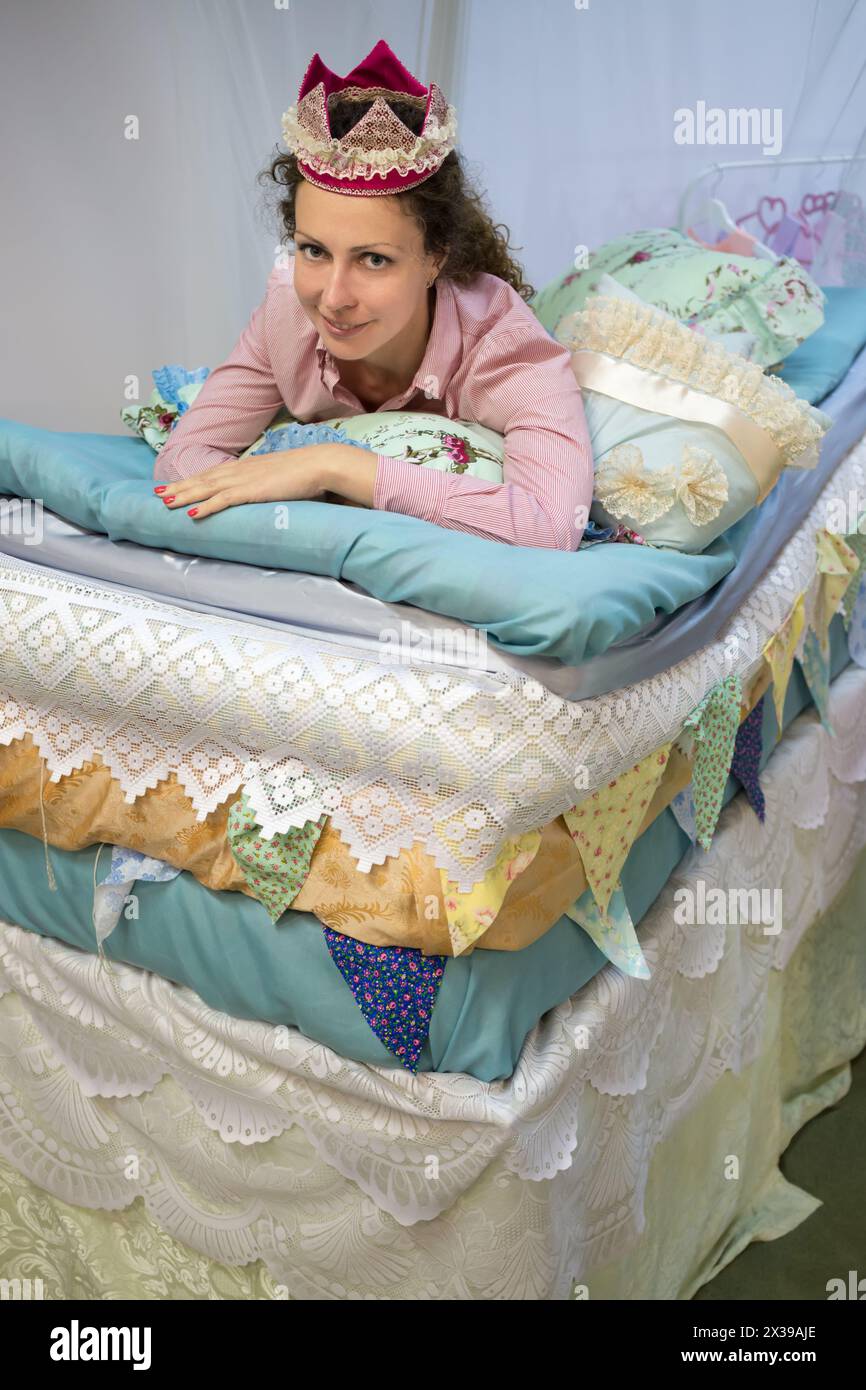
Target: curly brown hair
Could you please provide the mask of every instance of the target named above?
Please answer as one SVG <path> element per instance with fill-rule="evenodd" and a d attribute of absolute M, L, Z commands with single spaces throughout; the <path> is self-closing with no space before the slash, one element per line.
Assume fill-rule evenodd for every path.
<path fill-rule="evenodd" d="M 523 269 L 510 253 L 508 226 L 494 224 L 483 203 L 482 195 L 473 188 L 457 151 L 451 151 L 435 173 L 411 189 L 390 196 L 400 201 L 407 214 L 415 218 L 423 235 L 425 253 L 443 261 L 440 273 L 458 284 L 467 285 L 482 271 L 502 278 L 526 301 L 536 293 L 524 279 Z M 258 175 L 258 182 L 271 181 L 286 192 L 277 203 L 284 241 L 295 240 L 295 199 L 297 187 L 305 181 L 293 153 L 277 153 L 268 167 Z M 329 120 L 333 137 L 343 138 L 371 106 L 373 101 L 354 98 L 329 103 Z M 424 117 L 422 108 L 390 97 L 387 104 L 416 135 Z"/>

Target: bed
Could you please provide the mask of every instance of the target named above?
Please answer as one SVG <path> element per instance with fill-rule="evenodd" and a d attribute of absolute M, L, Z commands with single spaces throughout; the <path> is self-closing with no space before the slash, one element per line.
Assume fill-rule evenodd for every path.
<path fill-rule="evenodd" d="M 825 325 L 785 362 L 784 380 L 833 419 L 814 470 L 786 474 L 765 502 L 698 555 L 604 545 L 572 555 L 504 548 L 407 518 L 307 502 L 295 528 L 263 544 L 252 513 L 166 543 L 158 503 L 143 504 L 154 456 L 142 439 L 56 433 L 0 421 L 0 605 L 0 1215 L 5 1277 L 43 1277 L 47 1297 L 539 1299 L 689 1297 L 751 1241 L 782 1235 L 813 1212 L 817 1200 L 783 1180 L 777 1160 L 799 1126 L 844 1095 L 866 1034 L 865 856 L 866 592 L 853 562 L 866 483 L 866 316 L 863 290 L 828 290 Z M 225 852 L 226 810 L 242 789 L 263 841 L 327 820 L 331 876 L 274 921 Z M 708 848 L 696 828 L 688 720 L 724 681 L 736 682 L 738 732 L 749 726 L 751 770 L 721 778 Z M 573 845 L 591 843 L 566 813 L 612 798 L 646 796 L 622 857 L 618 932 L 586 912 L 592 878 Z M 95 931 L 99 853 L 107 843 L 168 865 L 163 877 L 118 878 L 123 910 L 105 940 Z M 782 912 L 760 921 L 691 920 L 680 909 L 731 887 L 766 894 Z M 461 904 L 503 864 L 517 865 L 484 935 L 469 934 Z M 823 627 L 827 647 L 819 674 L 789 623 L 799 604 L 803 633 Z M 840 498 L 852 514 L 845 549 L 815 546 L 817 535 L 834 536 Z M 384 657 L 383 633 L 398 633 L 412 660 Z M 723 1180 L 724 1157 L 747 1156 L 742 1183 Z M 359 908 L 360 874 L 374 887 L 372 907 Z M 26 508 L 43 498 L 37 544 Z"/>

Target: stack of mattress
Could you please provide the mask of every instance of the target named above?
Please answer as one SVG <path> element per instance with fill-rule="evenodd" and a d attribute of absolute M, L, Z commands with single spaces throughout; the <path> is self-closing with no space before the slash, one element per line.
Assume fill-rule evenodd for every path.
<path fill-rule="evenodd" d="M 786 365 L 795 390 L 834 419 L 816 469 L 785 475 L 766 501 L 700 555 L 603 544 L 575 554 L 510 549 L 411 519 L 315 503 L 294 504 L 289 530 L 263 529 L 264 507 L 236 508 L 199 526 L 168 514 L 150 494 L 153 454 L 142 440 L 52 433 L 7 421 L 0 432 L 0 1154 L 10 1211 L 25 1180 L 80 1225 L 126 1208 L 177 1283 L 156 1280 L 148 1296 L 187 1296 L 182 1270 L 223 1291 L 212 1296 L 569 1297 L 574 1282 L 599 1296 L 642 1296 L 622 1257 L 640 1241 L 652 1157 L 678 1125 L 697 1124 L 719 1081 L 762 1061 L 785 1006 L 780 977 L 802 960 L 815 923 L 850 881 L 865 841 L 866 590 L 861 585 L 860 514 L 866 510 L 866 337 L 857 291 L 828 298 L 827 324 Z M 825 1093 L 802 1101 L 766 1141 L 763 1187 L 749 1191 L 752 1228 L 705 1183 L 701 1200 L 736 1232 L 721 1254 L 681 1233 L 669 1257 L 667 1296 L 684 1296 L 751 1237 L 771 1196 L 778 1231 L 802 1219 L 814 1204 L 775 1177 L 780 1139 L 845 1089 L 847 1059 L 866 1041 L 861 1009 L 849 1033 L 815 1044 Z M 674 894 L 711 886 L 781 892 L 782 921 L 677 920 Z M 739 764 L 708 793 L 693 771 L 719 690 L 735 701 Z M 89 1296 L 117 1293 L 131 1273 L 116 1250 Z M 778 1088 L 795 1076 L 809 1098 L 810 1058 L 763 1080 L 780 1108 Z M 72 1271 L 56 1256 L 55 1296 L 69 1295 Z M 38 541 L 27 531 L 27 501 L 42 498 Z M 827 993 L 851 987 L 839 957 Z M 844 338 L 850 365 L 830 391 Z"/>

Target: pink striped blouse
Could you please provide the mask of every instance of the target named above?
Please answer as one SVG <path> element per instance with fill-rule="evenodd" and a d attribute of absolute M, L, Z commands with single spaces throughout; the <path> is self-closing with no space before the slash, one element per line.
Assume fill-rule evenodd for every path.
<path fill-rule="evenodd" d="M 380 410 L 419 410 L 485 426 L 505 436 L 503 483 L 421 467 L 411 461 L 377 454 L 373 507 L 415 516 L 438 525 L 517 545 L 575 550 L 581 539 L 592 496 L 593 460 L 580 389 L 571 369 L 569 352 L 551 338 L 522 298 L 501 278 L 481 272 L 466 289 L 440 276 L 436 283 L 436 307 L 424 357 L 408 389 L 379 406 Z M 302 423 L 367 412 L 359 399 L 341 382 L 337 364 L 294 293 L 294 258 L 270 272 L 265 295 L 227 359 L 210 373 L 193 405 L 178 421 L 156 460 L 154 478 L 164 481 L 196 475 L 242 453 L 263 432 L 283 405 Z"/>

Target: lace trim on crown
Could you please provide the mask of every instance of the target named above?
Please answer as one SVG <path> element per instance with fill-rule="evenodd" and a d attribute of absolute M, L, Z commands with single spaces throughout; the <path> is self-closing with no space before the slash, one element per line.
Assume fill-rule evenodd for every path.
<path fill-rule="evenodd" d="M 392 97 L 421 109 L 425 109 L 427 102 L 427 97 L 383 87 L 372 87 L 368 88 L 355 86 L 330 93 L 327 99 L 329 109 L 334 109 L 347 100 L 361 100 Z"/>
<path fill-rule="evenodd" d="M 764 373 L 757 364 L 735 356 L 654 307 L 615 297 L 599 295 L 590 298 L 583 309 L 564 318 L 557 335 L 559 341 L 572 350 L 591 350 L 628 361 L 638 367 L 688 385 L 734 406 L 769 434 L 790 465 L 807 468 L 817 464 L 819 446 L 827 427 L 823 414 L 798 397 L 788 384 Z"/>
<path fill-rule="evenodd" d="M 343 139 L 328 137 L 324 86 L 321 82 L 296 106 L 290 107 L 282 117 L 283 138 L 288 149 L 297 154 L 317 172 L 344 179 L 371 178 L 395 171 L 401 174 L 434 172 L 456 144 L 457 120 L 455 109 L 436 90 L 422 134 L 416 136 L 394 112 L 380 94 L 362 118 Z M 353 89 L 331 95 L 343 98 L 350 94 L 370 95 L 386 89 Z"/>

